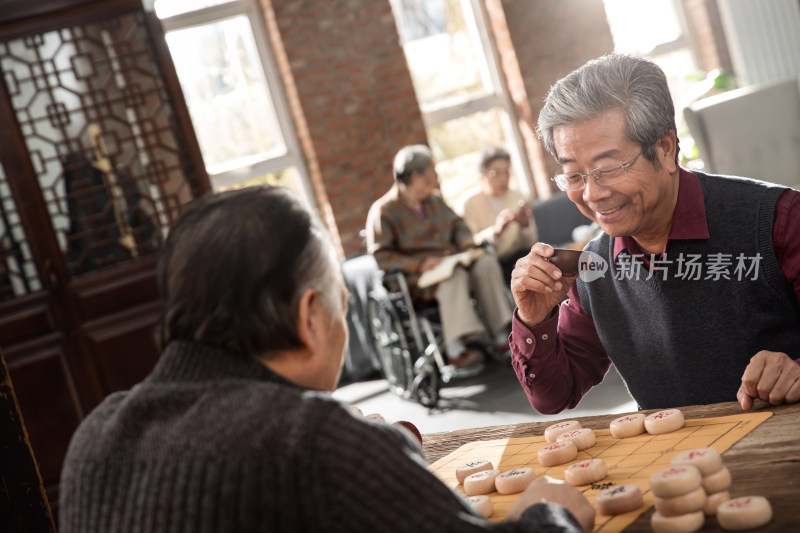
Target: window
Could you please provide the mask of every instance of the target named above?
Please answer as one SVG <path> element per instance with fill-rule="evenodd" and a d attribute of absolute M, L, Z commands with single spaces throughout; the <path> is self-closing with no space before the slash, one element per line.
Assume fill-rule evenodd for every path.
<path fill-rule="evenodd" d="M 200 146 L 207 172 L 216 191 L 260 183 L 269 183 L 287 186 L 307 201 L 311 196 L 307 175 L 271 54 L 262 16 L 255 0 L 156 0 L 154 6 L 166 32 L 166 38 L 186 100 Z"/>
<path fill-rule="evenodd" d="M 403 48 L 426 126 L 428 141 L 435 156 L 443 196 L 450 205 L 456 205 L 463 194 L 477 186 L 479 178 L 478 165 L 479 151 L 486 146 L 503 146 L 512 154 L 513 169 L 512 186 L 527 194 L 531 192 L 531 171 L 519 148 L 523 145 L 520 133 L 514 124 L 512 102 L 501 84 L 498 69 L 488 35 L 480 0 L 391 0 Z"/>
<path fill-rule="evenodd" d="M 676 112 L 676 123 L 678 136 L 681 141 L 681 154 L 684 158 L 694 150 L 694 144 L 683 118 L 683 109 L 697 97 L 698 81 L 702 78 L 686 26 L 682 8 L 678 0 L 652 0 L 644 3 L 639 0 L 604 0 L 607 17 L 615 45 L 615 52 L 629 53 L 649 58 L 659 65 L 666 74 Z"/>

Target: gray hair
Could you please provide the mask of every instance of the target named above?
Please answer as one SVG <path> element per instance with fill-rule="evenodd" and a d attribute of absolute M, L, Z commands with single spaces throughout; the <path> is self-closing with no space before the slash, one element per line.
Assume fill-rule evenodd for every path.
<path fill-rule="evenodd" d="M 659 167 L 656 144 L 661 137 L 670 130 L 677 134 L 674 106 L 664 72 L 653 61 L 624 54 L 609 54 L 590 61 L 560 80 L 550 88 L 538 120 L 537 133 L 548 151 L 558 160 L 558 156 L 555 149 L 553 131 L 557 127 L 595 118 L 610 110 L 621 110 L 625 115 L 627 126 L 626 137 L 641 146 L 644 157 L 657 168 Z"/>
<path fill-rule="evenodd" d="M 394 158 L 393 165 L 393 172 L 395 180 L 399 183 L 408 184 L 411 176 L 413 172 L 423 174 L 431 164 L 433 160 L 432 154 L 429 148 L 424 145 L 419 144 L 405 146 L 398 151 Z"/>
<path fill-rule="evenodd" d="M 300 298 L 307 288 L 315 289 L 326 307 L 333 312 L 341 307 L 340 280 L 341 272 L 335 250 L 321 222 L 288 189 L 266 186 L 233 190 L 199 199 L 189 204 L 171 230 L 163 248 L 158 267 L 159 287 L 164 305 L 160 331 L 161 346 L 177 340 L 200 342 L 220 347 L 245 356 L 266 355 L 275 350 L 295 349 L 303 346 L 296 328 Z"/>
<path fill-rule="evenodd" d="M 480 152 L 479 170 L 482 174 L 486 172 L 490 164 L 496 160 L 503 160 L 510 163 L 510 155 L 508 151 L 503 148 L 497 147 L 486 147 Z"/>

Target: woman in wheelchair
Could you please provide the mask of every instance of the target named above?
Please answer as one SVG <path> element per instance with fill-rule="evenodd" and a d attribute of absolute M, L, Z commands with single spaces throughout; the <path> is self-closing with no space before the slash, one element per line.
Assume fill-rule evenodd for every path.
<path fill-rule="evenodd" d="M 451 256 L 475 248 L 473 236 L 463 219 L 447 206 L 438 191 L 438 178 L 430 149 L 423 145 L 411 145 L 403 148 L 395 155 L 393 167 L 394 183 L 391 189 L 370 207 L 366 228 L 368 252 L 373 254 L 381 271 L 403 273 L 413 303 L 433 302 L 437 304 L 448 362 L 457 367 L 467 367 L 480 364 L 484 358 L 482 346 L 489 344 L 492 353 L 503 354 L 507 352 L 512 310 L 503 281 L 501 268 L 496 256 L 490 253 L 472 254 L 461 264 L 456 264 L 448 278 L 449 268 L 437 283 L 420 285 L 421 275 L 438 267 Z"/>

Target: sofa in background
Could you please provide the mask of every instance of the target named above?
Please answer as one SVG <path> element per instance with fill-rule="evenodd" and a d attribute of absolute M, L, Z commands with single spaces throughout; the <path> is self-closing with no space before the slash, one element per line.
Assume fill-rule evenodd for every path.
<path fill-rule="evenodd" d="M 783 81 L 752 86 L 734 90 L 700 100 L 685 109 L 684 116 L 704 163 L 703 172 L 744 176 L 800 188 L 800 78 L 796 77 Z"/>

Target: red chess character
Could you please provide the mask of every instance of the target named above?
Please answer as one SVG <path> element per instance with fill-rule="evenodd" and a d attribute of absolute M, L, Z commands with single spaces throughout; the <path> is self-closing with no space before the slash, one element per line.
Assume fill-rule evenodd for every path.
<path fill-rule="evenodd" d="M 747 498 L 744 500 L 734 500 L 728 503 L 727 506 L 730 507 L 742 508 L 748 506 L 751 502 L 751 498 Z"/>

